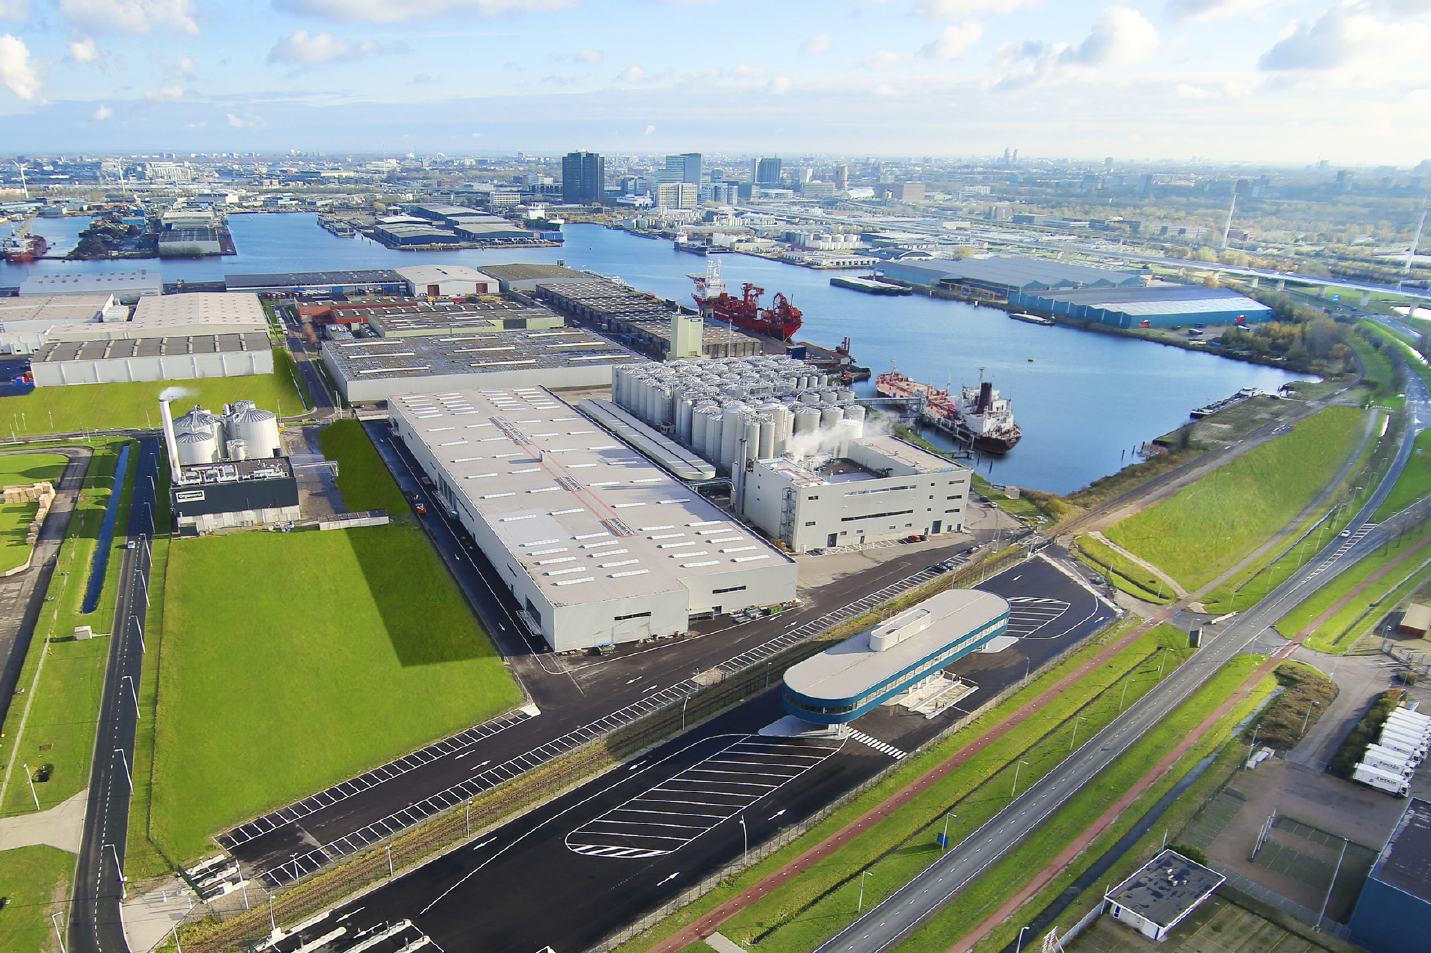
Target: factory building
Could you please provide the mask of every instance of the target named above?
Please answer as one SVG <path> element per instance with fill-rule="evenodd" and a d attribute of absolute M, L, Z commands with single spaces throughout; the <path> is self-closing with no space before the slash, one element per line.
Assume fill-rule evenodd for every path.
<path fill-rule="evenodd" d="M 1351 940 L 1374 953 L 1419 953 L 1425 949 L 1427 936 L 1431 936 L 1431 802 L 1412 797 L 1368 875 L 1350 920 Z"/>
<path fill-rule="evenodd" d="M 475 338 L 464 335 L 430 335 L 328 340 L 322 344 L 321 358 L 345 399 L 351 403 L 382 401 L 397 395 L 474 388 L 542 386 L 580 387 L 608 385 L 613 365 L 642 362 L 644 358 L 600 336 L 576 327 L 529 331 L 497 331 Z"/>
<path fill-rule="evenodd" d="M 672 331 L 672 316 L 682 313 L 674 304 L 599 276 L 586 275 L 579 281 L 544 283 L 536 291 L 538 298 L 632 347 L 664 359 L 673 350 Z M 741 332 L 721 321 L 702 322 L 702 353 L 709 358 L 744 357 L 762 354 L 764 347 L 759 339 Z"/>
<path fill-rule="evenodd" d="M 160 258 L 215 256 L 223 254 L 219 233 L 216 228 L 209 226 L 199 227 L 176 227 L 162 232 L 157 242 L 157 252 Z"/>
<path fill-rule="evenodd" d="M 557 652 L 678 635 L 688 631 L 691 619 L 790 601 L 796 593 L 796 564 L 691 490 L 670 477 L 542 387 L 506 387 L 403 395 L 388 403 L 391 425 L 431 481 L 435 497 L 470 533 L 518 602 L 523 623 Z"/>
<path fill-rule="evenodd" d="M 380 221 L 372 225 L 372 236 L 390 247 L 451 245 L 460 244 L 461 240 L 453 230 L 433 225 Z"/>
<path fill-rule="evenodd" d="M 273 294 L 309 294 L 332 295 L 367 294 L 404 295 L 408 293 L 406 281 L 397 271 L 390 269 L 368 269 L 334 271 L 225 275 L 225 286 L 230 293 L 236 291 Z"/>
<path fill-rule="evenodd" d="M 44 345 L 31 359 L 31 370 L 36 386 L 59 386 L 80 384 L 157 381 L 272 374 L 274 363 L 272 347 L 266 333 L 120 338 L 111 340 L 53 341 Z"/>
<path fill-rule="evenodd" d="M 113 296 L 118 303 L 132 304 L 144 296 L 163 294 L 162 279 L 159 272 L 142 269 L 135 272 L 123 272 L 84 274 L 63 273 L 34 275 L 21 282 L 19 292 L 22 297 L 37 295 L 51 296 L 108 294 Z"/>
<path fill-rule="evenodd" d="M 1141 287 L 1144 283 L 1143 275 L 1045 259 L 995 256 L 987 258 L 968 258 L 960 260 L 914 259 L 885 262 L 879 268 L 884 277 L 911 284 L 926 286 L 954 293 L 966 298 L 1005 302 L 1013 293 L 1090 288 Z"/>
<path fill-rule="evenodd" d="M 1076 320 L 1087 320 L 1122 329 L 1146 327 L 1160 328 L 1264 322 L 1271 319 L 1271 308 L 1230 289 L 1210 289 L 1199 285 L 1084 289 L 1068 291 L 1015 291 L 1008 296 L 1009 307 Z"/>
<path fill-rule="evenodd" d="M 129 308 L 117 304 L 110 293 L 86 295 L 37 296 L 23 297 L 0 297 L 0 354 L 31 354 L 57 334 L 80 326 L 108 321 L 119 322 L 128 320 Z"/>
<path fill-rule="evenodd" d="M 1170 849 L 1164 850 L 1107 894 L 1105 910 L 1114 918 L 1154 941 L 1163 942 L 1171 930 L 1185 919 L 1225 881 L 1224 876 Z"/>
<path fill-rule="evenodd" d="M 479 270 L 464 265 L 450 265 L 429 264 L 396 269 L 398 274 L 406 281 L 408 293 L 415 297 L 460 297 L 493 293 L 498 290 L 497 282 Z"/>
<path fill-rule="evenodd" d="M 368 328 L 376 335 L 382 337 L 419 337 L 437 335 L 461 335 L 484 334 L 499 331 L 527 331 L 560 329 L 565 327 L 565 319 L 542 304 L 525 304 L 504 299 L 485 299 L 439 309 L 424 305 L 428 310 L 418 307 L 344 311 L 345 316 L 355 315 L 364 317 Z"/>
<path fill-rule="evenodd" d="M 583 281 L 592 277 L 589 273 L 576 270 L 559 265 L 536 263 L 514 263 L 499 265 L 484 265 L 483 271 L 498 281 L 500 290 L 504 293 L 515 292 L 531 293 L 536 291 L 541 285 L 558 281 Z"/>
<path fill-rule="evenodd" d="M 183 535 L 211 532 L 217 529 L 277 524 L 299 519 L 297 483 L 289 461 L 281 457 L 279 421 L 275 413 L 258 408 L 250 401 L 238 401 L 218 416 L 197 405 L 177 419 L 172 418 L 168 400 L 160 400 L 161 419 L 171 471 L 170 499 L 175 528 Z"/>
<path fill-rule="evenodd" d="M 212 335 L 238 335 L 267 334 L 269 327 L 267 316 L 257 296 L 252 294 L 200 293 L 142 297 L 127 320 L 78 325 L 54 331 L 52 340 L 69 341 L 111 340 L 126 338 L 181 337 Z"/>
<path fill-rule="evenodd" d="M 947 590 L 788 669 L 783 678 L 783 706 L 788 713 L 809 724 L 842 726 L 905 693 L 918 691 L 944 679 L 944 668 L 1006 632 L 1010 615 L 1009 603 L 995 594 L 974 590 Z"/>

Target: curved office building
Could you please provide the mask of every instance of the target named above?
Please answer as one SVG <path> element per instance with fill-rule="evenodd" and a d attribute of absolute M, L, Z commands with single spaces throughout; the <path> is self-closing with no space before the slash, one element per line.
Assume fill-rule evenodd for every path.
<path fill-rule="evenodd" d="M 1000 596 L 980 591 L 963 589 L 944 592 L 789 669 L 784 676 L 784 706 L 787 712 L 807 722 L 832 726 L 850 722 L 899 694 L 939 675 L 947 665 L 1007 631 L 1010 605 Z"/>

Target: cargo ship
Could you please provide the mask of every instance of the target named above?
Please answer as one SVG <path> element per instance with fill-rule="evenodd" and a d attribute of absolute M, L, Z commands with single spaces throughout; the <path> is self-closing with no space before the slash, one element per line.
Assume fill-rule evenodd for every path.
<path fill-rule="evenodd" d="M 718 259 L 708 259 L 706 274 L 689 274 L 697 287 L 693 295 L 703 316 L 710 317 L 746 331 L 788 342 L 803 324 L 802 313 L 781 293 L 776 293 L 770 308 L 760 308 L 760 299 L 765 290 L 749 282 L 743 284 L 741 298 L 729 294 L 720 275 Z"/>
<path fill-rule="evenodd" d="M 913 381 L 896 370 L 878 375 L 876 379 L 876 391 L 879 396 L 899 401 L 908 409 L 917 410 L 921 421 L 927 423 L 982 452 L 994 455 L 1004 455 L 1020 441 L 1022 433 L 1012 414 L 1010 401 L 994 390 L 991 382 L 981 380 L 977 386 L 962 386 L 958 394 L 951 397 L 950 391 Z"/>
<path fill-rule="evenodd" d="M 48 244 L 42 236 L 36 235 L 25 235 L 17 237 L 13 236 L 0 245 L 0 252 L 7 262 L 18 263 L 30 262 L 44 255 L 48 248 Z"/>

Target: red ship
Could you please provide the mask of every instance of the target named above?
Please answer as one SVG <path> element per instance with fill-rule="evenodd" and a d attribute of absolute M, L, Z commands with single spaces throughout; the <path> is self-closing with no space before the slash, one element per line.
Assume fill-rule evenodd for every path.
<path fill-rule="evenodd" d="M 735 327 L 782 341 L 789 341 L 802 325 L 802 313 L 781 293 L 775 294 L 771 307 L 762 309 L 759 301 L 765 290 L 749 282 L 742 285 L 742 296 L 738 298 L 728 293 L 720 275 L 718 259 L 709 259 L 706 274 L 690 276 L 697 286 L 693 296 L 703 316 L 712 317 Z"/>
<path fill-rule="evenodd" d="M 34 235 L 30 236 L 14 237 L 7 240 L 0 249 L 6 261 L 14 263 L 21 263 L 30 262 L 44 255 L 48 248 L 47 241 L 41 236 Z"/>
<path fill-rule="evenodd" d="M 900 401 L 907 409 L 917 411 L 920 420 L 972 445 L 974 449 L 993 455 L 1002 455 L 1010 451 L 1021 439 L 1022 431 L 1014 419 L 1009 400 L 999 395 L 990 382 L 982 380 L 982 370 L 978 387 L 962 386 L 957 396 L 951 395 L 948 387 L 942 389 L 914 381 L 896 370 L 880 374 L 876 379 L 876 392 L 879 397 Z"/>

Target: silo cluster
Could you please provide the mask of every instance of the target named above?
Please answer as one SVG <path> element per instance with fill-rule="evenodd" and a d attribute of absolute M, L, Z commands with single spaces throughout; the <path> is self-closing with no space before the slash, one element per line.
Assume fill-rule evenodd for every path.
<path fill-rule="evenodd" d="M 275 413 L 257 408 L 253 401 L 239 401 L 224 407 L 224 414 L 216 415 L 197 405 L 189 411 L 173 420 L 174 439 L 179 463 L 184 466 L 276 457 L 281 453 L 278 419 Z"/>
<path fill-rule="evenodd" d="M 644 422 L 668 434 L 715 465 L 733 473 L 747 460 L 791 456 L 844 456 L 850 440 L 863 435 L 865 412 L 848 389 L 830 387 L 825 373 L 785 356 L 762 355 L 711 360 L 685 360 L 613 368 L 613 401 Z"/>

